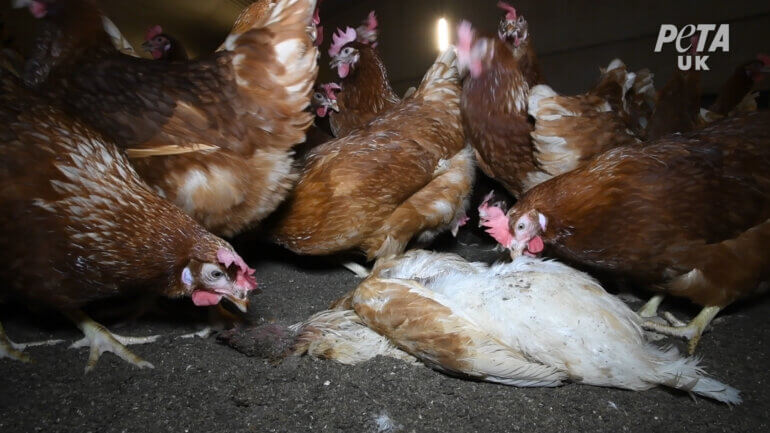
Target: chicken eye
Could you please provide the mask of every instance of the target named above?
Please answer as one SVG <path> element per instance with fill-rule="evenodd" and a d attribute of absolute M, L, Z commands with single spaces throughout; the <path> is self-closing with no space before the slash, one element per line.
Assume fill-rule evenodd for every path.
<path fill-rule="evenodd" d="M 219 270 L 215 270 L 210 273 L 212 278 L 217 279 L 222 278 L 224 275 L 224 273 Z"/>
<path fill-rule="evenodd" d="M 352 52 L 352 48 L 348 47 L 344 49 L 343 48 L 342 54 L 345 55 L 350 55 Z"/>
<path fill-rule="evenodd" d="M 525 224 L 523 223 L 519 223 L 516 228 L 518 230 L 524 230 L 525 226 Z"/>
<path fill-rule="evenodd" d="M 322 98 L 321 94 L 317 93 L 316 93 L 313 95 L 314 99 L 319 100 L 323 99 Z"/>

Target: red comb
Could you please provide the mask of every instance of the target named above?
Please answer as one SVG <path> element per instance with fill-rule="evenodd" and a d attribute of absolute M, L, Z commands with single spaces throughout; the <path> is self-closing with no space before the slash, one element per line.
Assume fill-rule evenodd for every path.
<path fill-rule="evenodd" d="M 163 33 L 162 27 L 160 25 L 156 25 L 151 27 L 146 31 L 145 37 L 145 41 L 148 41 L 159 35 Z"/>
<path fill-rule="evenodd" d="M 469 53 L 472 47 L 474 32 L 471 24 L 467 21 L 462 21 L 458 27 L 458 44 L 457 46 L 458 52 Z"/>
<path fill-rule="evenodd" d="M 236 279 L 236 284 L 239 286 L 245 286 L 246 290 L 253 290 L 257 288 L 257 283 L 254 276 L 255 270 L 249 267 L 246 264 L 241 257 L 234 252 L 225 248 L 220 248 L 217 252 L 217 258 L 221 264 L 223 264 L 226 268 L 231 266 L 233 263 L 238 267 Z"/>
<path fill-rule="evenodd" d="M 509 224 L 509 220 L 503 209 L 500 207 L 488 204 L 494 193 L 493 191 L 487 195 L 482 203 L 478 208 L 481 225 L 487 228 L 486 232 L 492 236 L 499 244 L 506 248 L 510 248 L 513 241 L 513 236 L 510 231 Z"/>
<path fill-rule="evenodd" d="M 335 95 L 334 91 L 339 90 L 341 90 L 341 87 L 337 84 L 332 82 L 333 83 L 330 83 L 322 84 L 321 87 L 324 91 L 327 97 L 332 100 L 336 100 L 336 93 Z"/>
<path fill-rule="evenodd" d="M 374 9 L 369 14 L 366 21 L 367 29 L 371 30 L 375 30 L 377 28 L 378 24 L 378 23 Z"/>
<path fill-rule="evenodd" d="M 340 28 L 332 37 L 332 44 L 328 51 L 329 55 L 333 57 L 339 54 L 343 46 L 347 44 L 356 40 L 357 35 L 356 30 L 348 26 L 344 32 Z"/>
<path fill-rule="evenodd" d="M 500 1 L 497 3 L 497 7 L 498 7 L 508 12 L 505 15 L 506 20 L 508 20 L 515 21 L 517 18 L 517 14 L 516 9 L 512 6 L 504 2 Z"/>
<path fill-rule="evenodd" d="M 765 66 L 770 66 L 770 56 L 766 54 L 758 54 L 757 57 L 758 60 L 762 61 Z"/>

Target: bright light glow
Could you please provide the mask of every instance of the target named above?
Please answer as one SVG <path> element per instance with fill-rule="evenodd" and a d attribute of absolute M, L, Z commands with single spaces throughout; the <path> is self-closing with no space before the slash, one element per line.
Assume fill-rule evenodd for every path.
<path fill-rule="evenodd" d="M 437 23 L 437 38 L 438 48 L 440 52 L 443 52 L 449 48 L 450 41 L 449 40 L 449 26 L 447 20 L 444 18 L 440 18 Z"/>

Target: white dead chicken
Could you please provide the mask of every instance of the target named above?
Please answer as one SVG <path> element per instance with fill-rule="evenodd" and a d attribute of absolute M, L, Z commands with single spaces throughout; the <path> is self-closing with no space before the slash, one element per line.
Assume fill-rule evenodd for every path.
<path fill-rule="evenodd" d="M 599 283 L 587 275 L 560 263 L 522 256 L 507 264 L 488 265 L 468 262 L 456 255 L 414 250 L 399 257 L 379 261 L 368 278 L 354 291 L 348 301 L 359 317 L 348 313 L 320 313 L 300 326 L 313 332 L 302 332 L 302 348 L 324 348 L 308 351 L 312 355 L 336 359 L 335 353 L 345 354 L 340 362 L 355 363 L 380 355 L 407 359 L 380 337 L 385 336 L 394 345 L 435 369 L 514 386 L 558 386 L 568 381 L 590 385 L 614 387 L 638 391 L 664 385 L 732 404 L 741 403 L 738 390 L 706 376 L 695 358 L 683 357 L 675 348 L 661 349 L 645 340 L 640 317 L 620 300 L 604 291 Z M 360 331 L 363 323 L 381 335 Z M 310 343 L 314 337 L 323 340 Z"/>

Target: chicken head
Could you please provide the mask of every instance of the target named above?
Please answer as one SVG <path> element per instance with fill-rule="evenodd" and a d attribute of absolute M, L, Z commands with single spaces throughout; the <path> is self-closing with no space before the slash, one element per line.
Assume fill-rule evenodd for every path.
<path fill-rule="evenodd" d="M 226 247 L 220 247 L 216 253 L 216 261 L 206 261 L 192 258 L 182 270 L 179 277 L 184 293 L 192 298 L 193 303 L 198 306 L 217 305 L 224 297 L 238 307 L 241 311 L 246 312 L 248 305 L 248 292 L 257 289 L 257 284 L 253 275 L 255 271 L 247 266 L 240 256 L 231 249 Z"/>
<path fill-rule="evenodd" d="M 508 43 L 512 43 L 514 48 L 518 48 L 528 39 L 528 23 L 522 15 L 517 14 L 516 9 L 512 6 L 504 2 L 498 2 L 497 6 L 507 12 L 506 13 L 503 19 L 501 19 L 498 30 L 498 35 L 500 39 Z"/>
<path fill-rule="evenodd" d="M 337 112 L 339 112 L 339 108 L 335 91 L 339 91 L 341 88 L 337 83 L 327 83 L 319 86 L 318 90 L 314 92 L 311 104 L 312 107 L 317 116 L 322 118 L 326 116 L 330 110 Z"/>
<path fill-rule="evenodd" d="M 355 66 L 360 58 L 360 54 L 358 50 L 351 46 L 345 46 L 348 44 L 356 41 L 357 35 L 355 29 L 348 26 L 344 32 L 340 29 L 332 36 L 333 41 L 328 53 L 332 59 L 329 66 L 336 68 L 340 78 L 345 78 Z"/>

